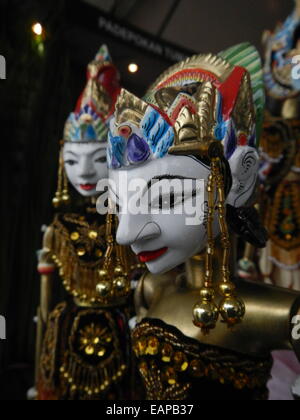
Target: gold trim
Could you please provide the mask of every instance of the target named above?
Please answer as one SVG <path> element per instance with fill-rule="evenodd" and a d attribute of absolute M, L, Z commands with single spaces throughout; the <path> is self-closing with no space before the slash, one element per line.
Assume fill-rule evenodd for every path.
<path fill-rule="evenodd" d="M 146 111 L 148 104 L 126 90 L 122 89 L 116 104 L 115 109 L 116 125 L 120 125 L 126 122 L 131 121 L 138 125 L 142 119 Z"/>
<path fill-rule="evenodd" d="M 202 54 L 193 56 L 179 63 L 172 66 L 159 77 L 150 87 L 148 91 L 149 92 L 156 90 L 160 85 L 167 81 L 170 77 L 178 72 L 189 69 L 194 69 L 201 68 L 201 70 L 212 72 L 221 82 L 225 81 L 231 73 L 234 67 L 224 59 L 213 54 Z"/>
<path fill-rule="evenodd" d="M 211 82 L 205 82 L 198 90 L 196 94 L 198 106 L 197 114 L 192 114 L 188 107 L 184 107 L 181 111 L 176 121 L 174 129 L 176 134 L 175 143 L 169 150 L 169 154 L 186 154 L 190 153 L 204 155 L 208 153 L 209 146 L 214 142 L 214 128 L 216 123 L 217 105 L 217 93 L 216 89 Z"/>

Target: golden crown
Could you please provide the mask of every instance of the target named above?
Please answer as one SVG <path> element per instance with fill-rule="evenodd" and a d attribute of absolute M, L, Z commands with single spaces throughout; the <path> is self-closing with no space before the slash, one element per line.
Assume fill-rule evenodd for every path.
<path fill-rule="evenodd" d="M 116 104 L 115 108 L 115 112 L 116 124 L 119 125 L 124 123 L 130 121 L 138 125 L 141 121 L 146 111 L 148 104 L 134 95 L 124 89 L 122 89 Z"/>

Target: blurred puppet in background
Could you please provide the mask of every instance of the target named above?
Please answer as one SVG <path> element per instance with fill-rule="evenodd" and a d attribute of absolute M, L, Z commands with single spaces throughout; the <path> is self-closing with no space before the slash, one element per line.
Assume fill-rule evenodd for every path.
<path fill-rule="evenodd" d="M 54 220 L 45 233 L 43 248 L 39 255 L 38 269 L 41 276 L 41 301 L 38 313 L 38 326 L 36 366 L 36 384 L 39 400 L 70 400 L 131 399 L 131 358 L 128 322 L 131 317 L 129 267 L 125 248 L 118 245 L 113 241 L 116 221 L 113 215 L 99 215 L 96 210 L 97 188 L 98 181 L 108 177 L 106 153 L 108 126 L 120 89 L 120 79 L 118 71 L 112 62 L 107 47 L 103 46 L 89 65 L 87 71 L 87 84 L 79 99 L 75 111 L 67 118 L 59 159 L 58 187 L 53 203 L 57 211 Z M 54 274 L 57 269 L 67 295 L 66 300 L 52 309 Z"/>

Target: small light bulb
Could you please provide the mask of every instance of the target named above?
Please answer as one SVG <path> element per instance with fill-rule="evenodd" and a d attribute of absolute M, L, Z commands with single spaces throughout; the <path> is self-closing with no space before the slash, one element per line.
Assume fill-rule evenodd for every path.
<path fill-rule="evenodd" d="M 139 69 L 139 66 L 135 63 L 131 63 L 130 65 L 129 63 L 128 69 L 130 73 L 137 73 Z"/>
<path fill-rule="evenodd" d="M 40 36 L 41 36 L 43 32 L 43 28 L 41 24 L 40 23 L 36 23 L 32 26 L 32 30 L 35 35 Z"/>

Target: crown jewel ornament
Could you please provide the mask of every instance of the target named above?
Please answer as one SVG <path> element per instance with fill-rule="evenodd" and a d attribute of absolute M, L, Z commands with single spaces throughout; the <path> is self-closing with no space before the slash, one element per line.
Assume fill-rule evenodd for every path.
<path fill-rule="evenodd" d="M 226 186 L 228 161 L 238 147 L 256 147 L 260 135 L 265 99 L 261 61 L 257 50 L 247 43 L 238 45 L 215 56 L 211 54 L 195 56 L 172 67 L 155 82 L 143 100 L 123 90 L 117 102 L 115 115 L 110 124 L 108 147 L 108 164 L 111 169 L 116 169 L 143 164 L 149 161 L 162 158 L 168 154 L 179 155 L 193 155 L 209 163 L 211 171 L 207 188 L 209 207 L 207 227 L 206 275 L 204 285 L 200 291 L 200 300 L 193 309 L 194 323 L 205 335 L 215 328 L 220 316 L 230 328 L 241 322 L 245 314 L 245 305 L 235 294 L 235 287 L 230 278 L 229 262 L 230 258 L 230 244 L 228 227 L 226 221 Z M 213 222 L 216 217 L 220 226 L 222 250 L 221 278 L 217 288 L 213 283 L 213 259 L 215 251 L 215 240 L 213 232 Z M 216 298 L 217 292 L 222 298 L 218 304 Z"/>
<path fill-rule="evenodd" d="M 116 100 L 120 91 L 119 74 L 116 68 L 113 64 L 110 55 L 106 46 L 104 44 L 100 49 L 95 58 L 88 66 L 87 71 L 87 84 L 78 101 L 74 112 L 70 114 L 65 126 L 64 133 L 64 141 L 75 142 L 107 142 L 108 122 L 114 110 Z"/>
<path fill-rule="evenodd" d="M 167 154 L 185 154 L 188 150 L 206 157 L 210 143 L 217 141 L 224 145 L 224 152 L 226 159 L 230 158 L 238 146 L 247 146 L 255 147 L 261 130 L 264 100 L 261 63 L 259 55 L 255 48 L 246 43 L 232 48 L 215 56 L 211 54 L 195 56 L 169 69 L 149 90 L 144 99 L 140 99 L 123 89 L 117 101 L 115 115 L 110 123 L 108 151 L 108 165 L 113 169 L 144 163 L 149 160 L 162 158 Z"/>

